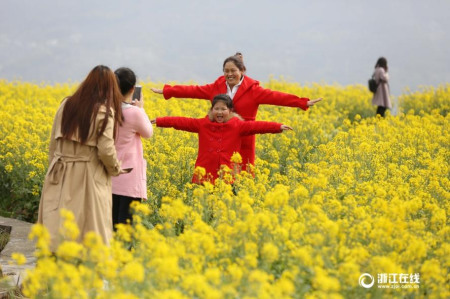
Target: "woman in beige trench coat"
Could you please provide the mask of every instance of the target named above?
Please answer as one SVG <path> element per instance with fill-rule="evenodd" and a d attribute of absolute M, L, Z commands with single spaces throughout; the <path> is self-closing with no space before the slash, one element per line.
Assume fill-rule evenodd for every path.
<path fill-rule="evenodd" d="M 111 216 L 112 204 L 111 177 L 124 173 L 117 158 L 114 144 L 115 130 L 121 121 L 121 103 L 122 97 L 114 74 L 107 66 L 97 66 L 88 75 L 73 95 L 64 99 L 56 114 L 51 134 L 49 150 L 49 167 L 44 182 L 39 208 L 38 223 L 42 224 L 50 231 L 51 243 L 50 249 L 55 252 L 61 240 L 59 231 L 62 226 L 61 209 L 70 210 L 74 214 L 76 223 L 81 231 L 77 241 L 81 242 L 88 231 L 92 231 L 100 235 L 107 246 L 112 236 L 112 221 Z"/>
<path fill-rule="evenodd" d="M 376 114 L 380 114 L 380 116 L 384 117 L 385 111 L 392 108 L 389 92 L 389 86 L 388 81 L 389 79 L 387 62 L 386 58 L 380 57 L 377 62 L 375 66 L 374 78 L 378 84 L 376 92 L 375 92 L 372 100 L 372 104 L 377 106 Z"/>

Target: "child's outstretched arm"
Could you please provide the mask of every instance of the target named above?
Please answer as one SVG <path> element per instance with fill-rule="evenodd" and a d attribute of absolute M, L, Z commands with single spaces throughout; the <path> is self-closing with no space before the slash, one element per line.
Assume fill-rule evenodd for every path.
<path fill-rule="evenodd" d="M 179 130 L 198 133 L 199 131 L 200 125 L 200 121 L 201 119 L 194 118 L 180 117 L 159 117 L 151 121 L 152 123 L 157 125 L 157 127 L 173 128 Z"/>
<path fill-rule="evenodd" d="M 255 134 L 274 133 L 280 133 L 286 130 L 292 130 L 292 127 L 279 123 L 274 122 L 260 121 L 244 121 L 240 123 L 240 135 L 251 135 Z"/>

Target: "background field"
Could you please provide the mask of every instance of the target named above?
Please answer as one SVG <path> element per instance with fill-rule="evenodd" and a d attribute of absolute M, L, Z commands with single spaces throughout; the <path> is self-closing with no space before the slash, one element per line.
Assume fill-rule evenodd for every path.
<path fill-rule="evenodd" d="M 59 280 L 39 267 L 30 276 L 28 294 L 38 296 L 41 289 L 35 285 L 49 283 L 51 292 L 57 297 L 64 283 L 70 289 L 85 290 L 89 296 L 104 295 L 109 293 L 158 296 L 168 295 L 206 298 L 212 294 L 217 298 L 252 297 L 282 297 L 327 296 L 346 297 L 415 296 L 448 297 L 450 242 L 449 216 L 450 210 L 449 149 L 450 141 L 449 112 L 450 106 L 450 86 L 425 87 L 419 92 L 398 96 L 398 114 L 381 119 L 373 116 L 375 109 L 370 103 L 371 96 L 365 85 L 334 86 L 314 84 L 303 86 L 278 80 L 272 80 L 263 84 L 269 88 L 312 98 L 324 97 L 324 101 L 306 112 L 290 108 L 261 106 L 257 119 L 277 121 L 294 127 L 294 131 L 257 137 L 255 177 L 238 176 L 234 195 L 228 185 L 219 183 L 216 187 L 190 185 L 198 140 L 196 134 L 156 128 L 154 137 L 144 142 L 147 170 L 149 199 L 135 230 L 124 229 L 116 236 L 119 246 L 104 250 L 114 258 L 123 244 L 132 241 L 137 248 L 106 270 L 106 266 L 90 260 L 91 275 L 101 280 L 106 277 L 111 283 L 111 289 L 104 289 L 86 277 L 80 265 L 66 252 L 65 259 L 46 261 L 45 268 L 54 263 L 66 279 Z M 61 100 L 76 88 L 76 84 L 38 85 L 17 81 L 0 81 L 0 209 L 2 215 L 32 221 L 36 219 L 41 186 L 47 165 L 47 146 L 54 114 Z M 209 102 L 189 99 L 166 100 L 150 92 L 150 87 L 162 87 L 154 82 L 142 82 L 145 96 L 145 108 L 150 118 L 169 115 L 203 117 L 209 108 Z M 364 289 L 358 283 L 359 276 L 366 272 L 376 276 L 381 273 L 420 274 L 420 289 Z M 127 274 L 126 269 L 132 273 L 142 273 L 142 278 Z M 71 275 L 78 275 L 77 285 Z M 83 252 L 89 257 L 87 246 Z"/>

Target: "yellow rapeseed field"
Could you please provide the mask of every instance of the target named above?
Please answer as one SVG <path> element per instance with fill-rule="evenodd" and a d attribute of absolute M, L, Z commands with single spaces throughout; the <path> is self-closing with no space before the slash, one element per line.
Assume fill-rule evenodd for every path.
<path fill-rule="evenodd" d="M 398 103 L 398 114 L 384 118 L 374 117 L 375 108 L 370 103 L 371 95 L 365 86 L 329 86 L 314 84 L 307 86 L 273 79 L 263 85 L 269 88 L 312 98 L 324 97 L 323 101 L 306 112 L 292 108 L 261 106 L 257 119 L 281 122 L 293 127 L 295 131 L 257 136 L 255 178 L 245 173 L 237 175 L 233 186 L 226 183 L 227 173 L 214 185 L 194 185 L 190 183 L 197 147 L 197 134 L 156 128 L 154 137 L 144 142 L 145 157 L 148 163 L 148 202 L 133 207 L 137 212 L 133 226 L 121 225 L 111 246 L 106 248 L 95 234 L 88 235 L 82 245 L 73 241 L 78 233 L 70 212 L 63 211 L 65 222 L 61 233 L 66 240 L 53 256 L 48 249 L 48 232 L 38 224 L 33 227 L 30 237 L 37 239 L 37 266 L 26 274 L 23 291 L 30 298 L 402 298 L 449 298 L 450 272 L 450 178 L 449 174 L 450 148 L 450 85 L 423 88 L 420 92 L 407 92 L 395 99 Z M 0 147 L 1 209 L 12 216 L 32 220 L 36 218 L 40 190 L 47 166 L 47 146 L 53 118 L 60 101 L 74 91 L 76 84 L 39 85 L 22 82 L 0 81 Z M 142 82 L 145 99 L 145 108 L 150 118 L 161 116 L 203 117 L 209 108 L 209 102 L 189 99 L 166 100 L 150 91 L 150 87 L 162 87 L 160 83 Z M 24 263 L 24 256 L 15 254 L 16 263 Z"/>

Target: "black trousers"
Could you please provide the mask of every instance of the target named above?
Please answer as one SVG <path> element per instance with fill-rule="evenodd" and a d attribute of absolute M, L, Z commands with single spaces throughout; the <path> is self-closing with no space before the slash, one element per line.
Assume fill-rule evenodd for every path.
<path fill-rule="evenodd" d="M 377 109 L 376 114 L 380 114 L 381 117 L 384 117 L 385 112 L 387 109 L 386 107 L 378 106 Z"/>
<path fill-rule="evenodd" d="M 122 223 L 126 225 L 127 221 L 128 219 L 131 225 L 132 222 L 132 217 L 130 209 L 130 204 L 134 201 L 142 202 L 140 198 L 136 198 L 125 196 L 113 194 L 113 204 L 112 213 L 113 227 L 115 232 L 116 230 L 116 224 Z"/>

